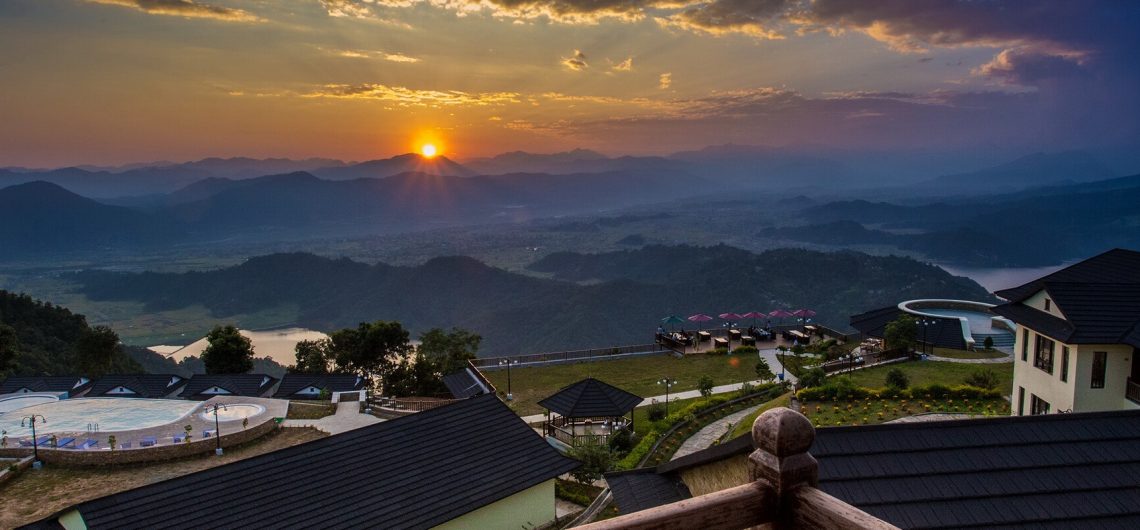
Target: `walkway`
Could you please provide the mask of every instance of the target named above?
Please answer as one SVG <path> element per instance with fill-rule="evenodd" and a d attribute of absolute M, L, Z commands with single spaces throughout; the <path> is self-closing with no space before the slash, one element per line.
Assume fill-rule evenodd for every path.
<path fill-rule="evenodd" d="M 731 414 L 713 422 L 688 438 L 673 455 L 672 460 L 707 448 L 711 446 L 745 417 L 759 409 L 764 404 L 760 404 Z"/>
<path fill-rule="evenodd" d="M 311 427 L 329 434 L 338 434 L 384 421 L 372 415 L 360 413 L 360 403 L 352 400 L 338 403 L 335 414 L 318 419 L 288 419 L 283 422 L 283 427 Z"/>
<path fill-rule="evenodd" d="M 773 373 L 779 375 L 784 368 L 776 357 L 777 350 L 773 349 L 760 350 L 759 355 L 767 361 Z M 701 396 L 699 390 L 690 390 L 686 391 L 670 393 L 668 397 L 671 402 L 678 400 L 696 398 Z M 712 387 L 712 394 L 719 394 L 736 392 L 741 389 L 744 383 L 734 383 Z M 667 396 L 663 394 L 646 398 L 636 407 L 644 407 L 656 402 L 664 402 Z M 535 414 L 521 418 L 529 424 L 545 421 L 545 414 Z M 789 372 L 785 372 L 785 380 L 795 383 L 797 379 Z M 756 386 L 764 383 L 758 380 L 748 381 L 748 384 Z"/>

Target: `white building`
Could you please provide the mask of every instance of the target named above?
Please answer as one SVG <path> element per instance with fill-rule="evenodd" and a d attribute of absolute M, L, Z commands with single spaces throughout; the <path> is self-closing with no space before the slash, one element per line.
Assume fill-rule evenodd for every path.
<path fill-rule="evenodd" d="M 1008 301 L 992 310 L 1017 323 L 1012 404 L 1012 415 L 1102 411 L 1140 408 L 1140 310 L 1140 252 L 1114 249 L 1018 287 L 995 292 Z"/>

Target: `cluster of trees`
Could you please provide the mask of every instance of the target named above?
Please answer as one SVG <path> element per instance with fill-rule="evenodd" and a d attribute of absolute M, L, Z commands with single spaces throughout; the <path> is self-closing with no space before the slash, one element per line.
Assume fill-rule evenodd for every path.
<path fill-rule="evenodd" d="M 382 387 L 384 394 L 392 396 L 431 396 L 448 392 L 442 381 L 442 375 L 465 368 L 467 360 L 475 358 L 482 339 L 479 335 L 457 328 L 447 331 L 436 327 L 420 335 L 418 348 L 412 346 L 409 332 L 397 321 L 376 321 L 333 332 L 328 339 L 299 342 L 295 350 L 297 362 L 289 371 L 300 373 L 355 373 Z"/>
<path fill-rule="evenodd" d="M 91 377 L 99 377 L 111 373 L 138 373 L 143 371 L 141 366 L 130 357 L 114 331 L 106 326 L 89 326 L 84 316 L 75 314 L 64 308 L 23 295 L 0 290 L 0 376 L 15 375 L 51 375 L 82 374 Z"/>

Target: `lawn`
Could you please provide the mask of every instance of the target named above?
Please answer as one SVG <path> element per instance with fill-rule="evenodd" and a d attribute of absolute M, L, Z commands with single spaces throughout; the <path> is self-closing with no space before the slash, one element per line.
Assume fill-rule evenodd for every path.
<path fill-rule="evenodd" d="M 963 385 L 966 378 L 976 370 L 990 369 L 998 376 L 1000 383 L 998 388 L 1008 395 L 1012 390 L 1013 363 L 977 364 L 931 361 L 908 361 L 854 371 L 846 375 L 858 386 L 877 388 L 886 386 L 886 373 L 892 369 L 899 368 L 909 377 L 909 386 L 923 386 L 935 383 L 940 383 L 950 386 Z"/>
<path fill-rule="evenodd" d="M 0 491 L 0 528 L 14 528 L 46 517 L 66 507 L 99 497 L 199 471 L 324 437 L 324 433 L 308 428 L 284 428 L 276 431 L 252 443 L 226 448 L 224 456 L 218 457 L 212 454 L 168 462 L 144 465 L 108 467 L 67 468 L 48 465 L 40 470 L 26 470 L 3 485 Z"/>
<path fill-rule="evenodd" d="M 734 426 L 732 432 L 722 440 L 727 441 L 751 432 L 752 425 L 759 416 L 766 411 L 778 407 L 787 407 L 789 404 L 791 393 L 790 391 L 764 404 L 758 409 L 743 418 L 738 424 Z"/>
<path fill-rule="evenodd" d="M 983 350 L 974 351 L 943 348 L 933 348 L 933 355 L 943 357 L 959 359 L 984 359 L 1008 357 L 1010 354 L 996 350 L 991 350 L 987 351 Z"/>
<path fill-rule="evenodd" d="M 801 411 L 818 427 L 877 424 L 916 414 L 938 412 L 958 413 L 976 416 L 1009 416 L 1009 403 L 1002 398 L 977 400 L 931 399 L 909 400 L 882 400 L 872 399 L 832 402 L 806 402 L 801 407 Z"/>
<path fill-rule="evenodd" d="M 311 403 L 300 401 L 290 401 L 286 417 L 288 419 L 318 419 L 335 414 L 336 410 L 336 406 L 329 401 L 315 401 Z"/>
<path fill-rule="evenodd" d="M 756 356 L 688 355 L 682 358 L 662 354 L 614 360 L 511 369 L 511 388 L 514 399 L 512 406 L 520 415 L 538 414 L 544 410 L 536 404 L 561 388 L 585 378 L 592 377 L 644 397 L 663 395 L 666 390 L 656 382 L 666 377 L 678 381 L 671 391 L 676 392 L 696 389 L 701 376 L 708 375 L 719 385 L 755 380 Z M 502 393 L 507 391 L 507 373 L 504 369 L 483 372 Z"/>

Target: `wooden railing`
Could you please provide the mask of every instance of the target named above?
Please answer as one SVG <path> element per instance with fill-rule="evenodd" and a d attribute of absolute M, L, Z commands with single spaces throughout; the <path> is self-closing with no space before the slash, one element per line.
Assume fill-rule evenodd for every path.
<path fill-rule="evenodd" d="M 1140 385 L 1130 377 L 1126 380 L 1126 398 L 1135 403 L 1140 404 Z"/>
<path fill-rule="evenodd" d="M 749 456 L 750 482 L 744 485 L 578 527 L 593 530 L 628 530 L 671 529 L 733 530 L 769 525 L 779 528 L 822 528 L 842 530 L 868 529 L 875 530 L 888 530 L 896 527 L 818 489 L 818 462 L 808 452 L 816 433 L 807 417 L 786 408 L 776 408 L 763 413 L 753 424 L 753 443 L 757 449 Z"/>

